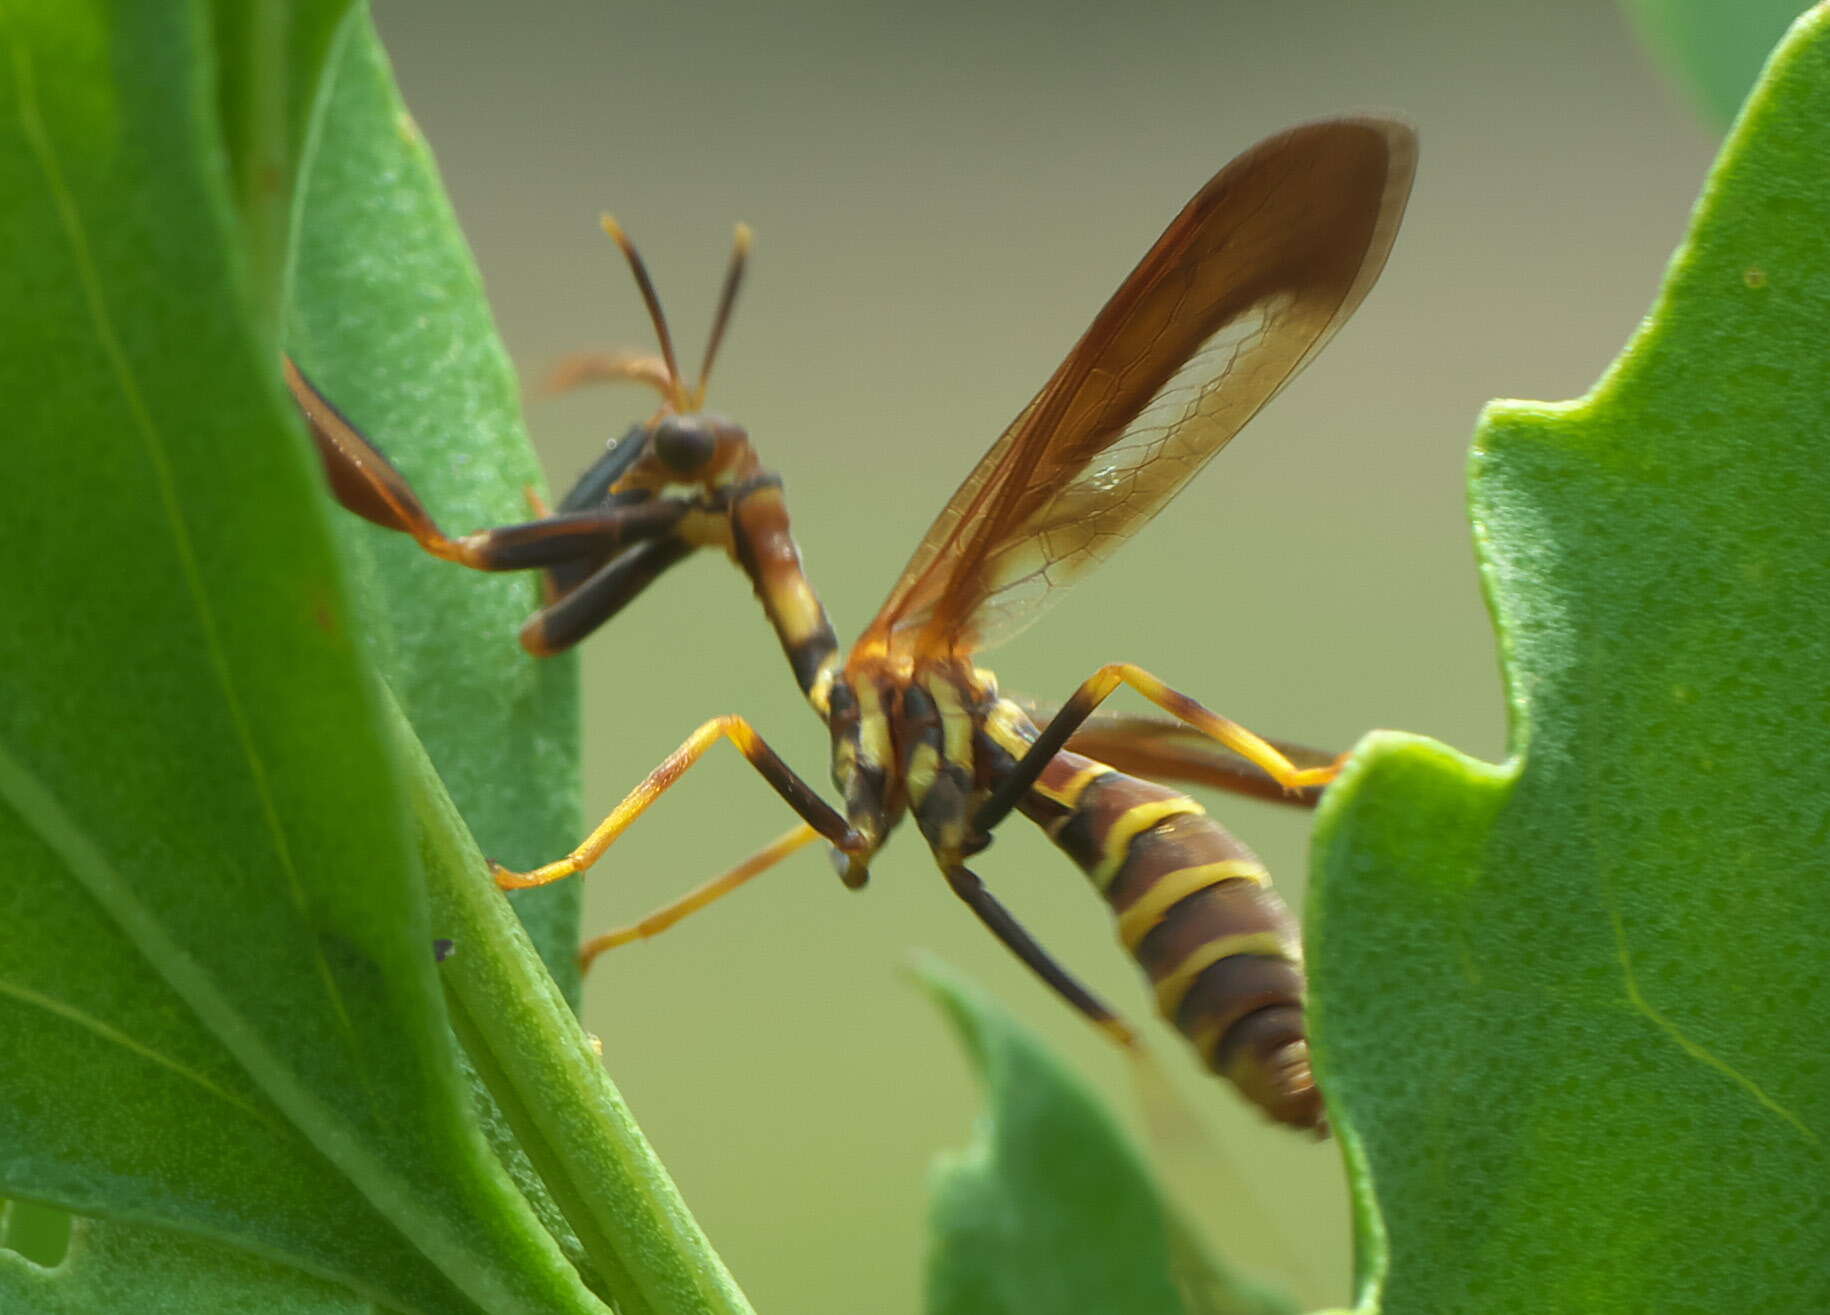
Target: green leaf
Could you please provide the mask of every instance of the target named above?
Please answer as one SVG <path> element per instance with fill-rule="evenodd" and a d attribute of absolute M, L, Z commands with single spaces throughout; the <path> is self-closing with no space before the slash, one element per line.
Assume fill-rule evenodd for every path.
<path fill-rule="evenodd" d="M 385 56 L 365 20 L 351 35 L 335 73 L 303 199 L 287 349 L 328 396 L 391 455 L 442 524 L 457 532 L 528 519 L 523 490 L 540 482 L 539 472 L 522 426 L 516 377 L 498 340 L 473 260 L 441 189 L 430 154 L 393 87 Z M 515 640 L 520 623 L 540 604 L 533 575 L 487 576 L 429 558 L 407 537 L 342 514 L 335 526 L 359 563 L 362 633 L 485 853 L 510 867 L 527 869 L 567 851 L 583 832 L 579 800 L 576 662 L 571 656 L 531 662 Z M 577 1008 L 580 882 L 570 881 L 512 897 L 551 971 Z"/>
<path fill-rule="evenodd" d="M 1646 44 L 1665 66 L 1670 77 L 1686 91 L 1711 123 L 1724 128 L 1732 121 L 1774 47 L 1790 24 L 1807 6 L 1804 0 L 1626 0 L 1626 7 Z"/>
<path fill-rule="evenodd" d="M 923 960 L 917 975 L 957 1030 L 991 1103 L 969 1149 L 942 1157 L 933 1176 L 926 1310 L 932 1315 L 1082 1315 L 1090 1311 L 1172 1315 L 1270 1315 L 1290 1307 L 1223 1271 L 1209 1259 L 1163 1203 L 1142 1160 L 1094 1096 L 992 1001 L 933 960 Z"/>
<path fill-rule="evenodd" d="M 0 1201 L 0 1246 L 45 1267 L 54 1266 L 68 1251 L 73 1220 L 67 1212 L 25 1201 Z"/>
<path fill-rule="evenodd" d="M 124 1224 L 79 1219 L 66 1261 L 52 1271 L 0 1252 L 0 1309 L 34 1315 L 108 1315 L 130 1311 L 137 1315 L 373 1315 L 377 1307 L 340 1286 L 202 1239 Z"/>
<path fill-rule="evenodd" d="M 485 1144 L 450 1037 L 415 851 L 374 687 L 354 640 L 317 469 L 278 381 L 266 234 L 247 216 L 216 93 L 229 85 L 271 100 L 251 121 L 282 127 L 311 94 L 217 70 L 208 29 L 193 8 L 60 0 L 0 10 L 0 306 L 0 383 L 9 399 L 9 464 L 0 524 L 14 572 L 0 642 L 0 852 L 6 855 L 0 959 L 0 1191 L 112 1218 L 164 1223 L 324 1276 L 401 1310 L 523 1312 L 600 1310 Z"/>
<path fill-rule="evenodd" d="M 1355 1172 L 1363 1250 L 1361 1308 L 1385 1313 L 1830 1310 L 1823 1223 L 1830 1200 L 1830 1076 L 1823 1021 L 1830 1016 L 1830 711 L 1823 680 L 1830 663 L 1830 172 L 1830 7 L 1794 28 L 1724 150 L 1650 317 L 1596 390 L 1573 404 L 1496 403 L 1483 420 L 1474 462 L 1474 511 L 1483 572 L 1502 635 L 1516 758 L 1496 769 L 1407 736 L 1374 736 L 1323 808 L 1310 930 L 1317 1065 Z"/>
<path fill-rule="evenodd" d="M 578 882 L 512 897 L 552 977 L 534 960 L 501 895 L 486 881 L 476 843 L 510 866 L 528 867 L 566 850 L 582 832 L 577 804 L 576 667 L 571 659 L 533 661 L 516 643 L 517 626 L 539 603 L 533 578 L 480 576 L 428 558 L 406 538 L 343 514 L 336 522 L 362 565 L 364 628 L 376 661 L 407 711 L 418 740 L 402 731 L 398 754 L 407 773 L 438 930 L 455 948 L 443 971 L 458 1031 L 503 1118 L 499 1147 L 514 1169 L 538 1170 L 544 1182 L 523 1184 L 539 1209 L 550 1190 L 589 1265 L 626 1315 L 645 1310 L 735 1312 L 748 1306 L 688 1212 L 576 1025 Z M 520 423 L 515 377 L 495 336 L 477 273 L 437 181 L 430 156 L 395 93 L 380 46 L 365 23 L 353 34 L 339 66 L 305 197 L 290 347 L 344 410 L 385 443 L 439 517 L 461 529 L 526 518 L 522 489 L 539 478 Z M 552 995 L 556 978 L 569 1004 Z"/>
<path fill-rule="evenodd" d="M 481 855 L 421 748 L 397 713 L 392 722 L 416 820 L 434 914 L 461 947 L 442 967 L 454 1025 L 523 1148 L 576 1232 L 602 1286 L 621 1315 L 667 1312 L 683 1315 L 749 1315 L 749 1305 L 677 1194 L 670 1177 L 648 1144 L 509 905 L 487 876 Z"/>
<path fill-rule="evenodd" d="M 284 288 L 283 271 L 288 251 L 300 162 L 305 158 L 324 71 L 354 0 L 318 0 L 306 4 L 252 6 L 237 0 L 209 0 L 210 44 L 218 54 L 214 89 L 218 122 L 226 151 L 231 202 L 238 212 L 248 284 L 256 316 L 264 324 L 274 324 Z"/>
<path fill-rule="evenodd" d="M 18 815 L 8 811 L 0 826 L 10 867 L 35 875 L 34 889 L 0 919 L 0 1047 L 21 1059 L 0 1068 L 0 1135 L 6 1190 L 98 1214 L 158 1221 L 218 1237 L 321 1273 L 341 1274 L 349 1284 L 408 1309 L 467 1309 L 458 1295 L 288 1122 L 176 992 L 161 979 L 99 902 L 87 895 Z"/>

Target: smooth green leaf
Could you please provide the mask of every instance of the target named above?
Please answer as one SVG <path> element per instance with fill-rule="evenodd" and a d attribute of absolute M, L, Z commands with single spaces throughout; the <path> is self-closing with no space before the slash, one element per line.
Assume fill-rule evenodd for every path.
<path fill-rule="evenodd" d="M 620 1314 L 748 1315 L 749 1305 L 681 1200 L 668 1173 L 645 1139 L 522 926 L 485 872 L 483 858 L 418 742 L 399 717 L 393 723 L 415 815 L 434 913 L 461 948 L 441 965 L 458 1033 L 544 1183 L 576 1231 L 584 1251 Z"/>
<path fill-rule="evenodd" d="M 528 519 L 523 490 L 540 480 L 522 428 L 516 377 L 497 338 L 475 265 L 439 185 L 433 160 L 393 87 L 380 45 L 366 22 L 353 32 L 337 69 L 303 197 L 287 348 L 325 393 L 397 461 L 437 519 L 454 533 Z M 533 575 L 489 576 L 431 559 L 403 536 L 341 514 L 336 528 L 359 561 L 362 630 L 376 664 L 395 691 L 485 853 L 510 867 L 529 868 L 567 851 L 583 832 L 578 792 L 577 669 L 572 657 L 531 661 L 515 640 L 520 623 L 540 604 Z M 551 970 L 576 1008 L 579 881 L 516 894 L 513 899 Z"/>
<path fill-rule="evenodd" d="M 1712 124 L 1724 128 L 1733 120 L 1768 57 L 1790 23 L 1808 7 L 1804 0 L 1626 0 L 1626 6 L 1647 45 Z"/>
<path fill-rule="evenodd" d="M 101 904 L 60 871 L 60 860 L 9 809 L 0 824 L 10 868 L 40 876 L 29 887 L 7 883 L 8 906 L 0 918 L 0 1046 L 13 1060 L 0 1069 L 0 1168 L 7 1190 L 112 1217 L 160 1221 L 214 1236 L 346 1281 L 408 1309 L 463 1310 L 467 1304 L 269 1101 L 180 996 L 160 978 Z"/>
<path fill-rule="evenodd" d="M 455 1056 L 431 951 L 433 936 L 391 753 L 345 605 L 318 473 L 277 381 L 273 293 L 238 197 L 219 119 L 211 30 L 191 7 L 59 2 L 0 10 L 0 306 L 0 378 L 9 399 L 9 469 L 0 526 L 9 548 L 8 625 L 0 630 L 0 850 L 7 859 L 0 941 L 0 1190 L 94 1214 L 169 1224 L 331 1277 L 402 1309 L 521 1311 L 600 1310 L 487 1149 Z M 273 85 L 261 122 L 280 124 L 305 97 Z"/>
<path fill-rule="evenodd" d="M 0 1246 L 45 1267 L 56 1264 L 68 1250 L 73 1220 L 67 1212 L 25 1201 L 0 1201 Z"/>
<path fill-rule="evenodd" d="M 623 1310 L 742 1311 L 747 1307 L 565 1009 L 553 1014 L 546 972 L 518 958 L 520 941 L 499 893 L 484 881 L 476 841 L 502 862 L 525 867 L 563 852 L 581 832 L 577 805 L 576 672 L 572 659 L 534 661 L 515 642 L 518 625 L 538 603 L 534 579 L 480 576 L 428 558 L 405 538 L 344 515 L 338 522 L 360 562 L 370 650 L 407 711 L 421 743 L 403 743 L 432 880 L 436 929 L 455 946 L 442 974 L 454 997 L 459 1033 L 502 1116 L 497 1146 L 555 1232 L 572 1241 Z M 474 266 L 439 187 L 432 161 L 393 89 L 380 47 L 366 26 L 354 34 L 338 71 L 305 199 L 291 347 L 318 382 L 390 448 L 435 512 L 454 528 L 525 519 L 523 489 L 538 477 L 520 425 L 514 376 L 497 341 Z M 512 897 L 547 965 L 575 1007 L 578 882 Z"/>
<path fill-rule="evenodd" d="M 926 1309 L 932 1315 L 1084 1315 L 1088 1312 L 1258 1315 L 1290 1307 L 1229 1275 L 1208 1259 L 1163 1203 L 1141 1158 L 1094 1096 L 991 1000 L 933 961 L 923 961 L 918 976 L 959 1034 L 990 1102 L 969 1148 L 940 1159 L 933 1174 Z"/>
<path fill-rule="evenodd" d="M 1322 810 L 1310 936 L 1317 1065 L 1356 1173 L 1367 1311 L 1430 1312 L 1656 1311 L 1660 1314 L 1830 1310 L 1825 1224 L 1830 1215 L 1830 1071 L 1823 1020 L 1830 1016 L 1830 698 L 1830 373 L 1830 7 L 1793 29 L 1722 154 L 1652 315 L 1591 395 L 1568 405 L 1495 404 L 1482 422 L 1473 469 L 1477 543 L 1499 629 L 1513 714 L 1513 761 L 1493 769 L 1412 737 L 1375 736 Z"/>
<path fill-rule="evenodd" d="M 343 1287 L 202 1239 L 144 1227 L 94 1220 L 77 1220 L 68 1256 L 61 1265 L 48 1270 L 0 1252 L 0 1308 L 12 1315 L 208 1315 L 376 1315 L 379 1308 Z"/>
<path fill-rule="evenodd" d="M 205 12 L 211 25 L 208 42 L 216 52 L 214 90 L 218 123 L 226 150 L 231 204 L 237 209 L 248 284 L 258 321 L 273 325 L 284 290 L 283 270 L 289 246 L 300 163 L 306 157 L 324 72 L 354 0 L 318 0 L 306 4 L 250 5 L 240 0 L 210 0 Z"/>

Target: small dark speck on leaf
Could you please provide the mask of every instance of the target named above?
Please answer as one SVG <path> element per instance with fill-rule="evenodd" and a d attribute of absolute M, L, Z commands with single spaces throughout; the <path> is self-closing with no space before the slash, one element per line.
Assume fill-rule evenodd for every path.
<path fill-rule="evenodd" d="M 322 631 L 333 638 L 338 636 L 340 628 L 337 611 L 331 597 L 326 593 L 320 593 L 312 601 L 312 621 Z"/>
<path fill-rule="evenodd" d="M 433 941 L 433 951 L 435 962 L 443 962 L 455 952 L 455 941 L 448 938 L 438 938 Z"/>

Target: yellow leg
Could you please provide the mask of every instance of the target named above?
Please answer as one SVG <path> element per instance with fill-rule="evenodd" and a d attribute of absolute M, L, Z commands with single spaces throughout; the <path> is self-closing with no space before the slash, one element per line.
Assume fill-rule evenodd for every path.
<path fill-rule="evenodd" d="M 1129 663 L 1111 663 L 1103 667 L 1081 686 L 1066 707 L 1085 707 L 1088 713 L 1121 684 L 1126 684 L 1171 715 L 1202 732 L 1260 768 L 1286 790 L 1325 785 L 1339 773 L 1344 757 L 1325 767 L 1298 769 L 1277 749 L 1245 727 L 1215 713 L 1197 701 L 1169 687 L 1146 670 Z"/>
<path fill-rule="evenodd" d="M 814 832 L 847 853 L 862 849 L 865 841 L 781 760 L 741 716 L 722 716 L 706 722 L 626 796 L 598 827 L 571 854 L 522 874 L 490 864 L 496 884 L 506 891 L 544 885 L 586 871 L 628 827 L 719 739 L 729 739 Z"/>
<path fill-rule="evenodd" d="M 1011 813 L 1039 778 L 1043 771 L 1099 706 L 1121 684 L 1127 684 L 1170 714 L 1259 768 L 1278 785 L 1289 792 L 1325 785 L 1336 777 L 1346 759 L 1345 753 L 1325 767 L 1298 769 L 1281 751 L 1244 727 L 1211 711 L 1199 702 L 1171 688 L 1146 671 L 1130 663 L 1111 663 L 1100 668 L 1055 712 L 1012 770 L 1008 771 L 971 819 L 972 830 L 984 838 Z"/>
<path fill-rule="evenodd" d="M 588 972 L 597 956 L 608 950 L 657 935 L 689 915 L 706 907 L 821 837 L 812 827 L 801 824 L 727 872 L 701 885 L 680 898 L 655 910 L 635 923 L 614 929 L 584 942 L 579 955 L 581 971 Z"/>

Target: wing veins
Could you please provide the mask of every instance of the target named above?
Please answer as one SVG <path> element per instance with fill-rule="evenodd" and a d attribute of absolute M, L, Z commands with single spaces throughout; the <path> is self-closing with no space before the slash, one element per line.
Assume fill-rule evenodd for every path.
<path fill-rule="evenodd" d="M 1151 517 L 1307 363 L 1358 304 L 1382 266 L 1408 194 L 1415 138 L 1406 125 L 1379 119 L 1345 119 L 1306 124 L 1260 143 L 1220 170 L 1182 210 L 1111 298 L 1056 371 L 971 472 L 934 522 L 858 648 L 932 654 L 987 646 L 999 625 L 1027 620 L 1067 582 L 1095 566 Z M 1240 325 L 1248 326 L 1216 369 L 1208 357 Z M 1028 603 L 1014 591 L 1039 576 L 1042 592 Z M 988 574 L 1000 563 L 1028 568 L 999 580 Z M 1200 378 L 1183 377 L 1193 362 L 1203 366 Z"/>

